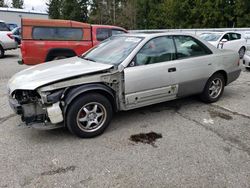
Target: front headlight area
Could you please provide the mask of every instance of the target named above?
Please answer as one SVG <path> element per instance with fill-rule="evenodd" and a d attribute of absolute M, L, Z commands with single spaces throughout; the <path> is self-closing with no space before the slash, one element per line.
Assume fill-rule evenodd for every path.
<path fill-rule="evenodd" d="M 12 95 L 12 99 L 18 104 L 19 108 L 19 113 L 17 114 L 21 115 L 22 121 L 26 123 L 28 125 L 33 123 L 37 123 L 46 122 L 47 118 L 46 111 L 43 106 L 40 95 L 35 91 L 29 90 L 16 90 Z"/>
<path fill-rule="evenodd" d="M 21 112 L 20 114 L 22 118 L 22 121 L 26 123 L 28 125 L 36 123 L 42 123 L 49 124 L 47 123 L 55 124 L 59 123 L 63 121 L 63 117 L 62 108 L 60 100 L 64 90 L 51 91 L 47 92 L 42 92 L 30 90 L 18 90 L 13 93 L 12 98 L 14 98 L 21 107 Z"/>

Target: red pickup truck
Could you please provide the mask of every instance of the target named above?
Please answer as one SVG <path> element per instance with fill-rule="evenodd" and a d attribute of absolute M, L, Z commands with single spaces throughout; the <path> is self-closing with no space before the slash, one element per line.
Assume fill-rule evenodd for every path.
<path fill-rule="evenodd" d="M 54 20 L 28 19 L 22 18 L 22 40 L 21 47 L 22 59 L 17 62 L 20 64 L 25 64 L 32 65 L 41 63 L 57 59 L 65 58 L 80 55 L 88 50 L 100 42 L 108 38 L 113 35 L 127 33 L 127 31 L 120 27 L 104 25 L 93 25 L 74 21 L 66 20 Z"/>

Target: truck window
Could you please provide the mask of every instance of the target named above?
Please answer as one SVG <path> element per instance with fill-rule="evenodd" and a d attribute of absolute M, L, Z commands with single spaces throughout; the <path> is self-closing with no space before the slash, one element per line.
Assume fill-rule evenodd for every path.
<path fill-rule="evenodd" d="M 0 31 L 10 31 L 10 30 L 6 24 L 2 22 L 0 22 Z"/>
<path fill-rule="evenodd" d="M 98 41 L 102 41 L 110 37 L 111 36 L 110 33 L 110 29 L 104 28 L 97 28 L 96 33 L 96 37 Z"/>
<path fill-rule="evenodd" d="M 117 35 L 126 33 L 122 30 L 114 29 L 112 29 L 112 35 Z"/>
<path fill-rule="evenodd" d="M 53 27 L 34 27 L 33 30 L 33 34 L 32 32 L 33 39 L 40 40 L 68 40 L 72 41 L 76 40 L 83 40 L 83 32 L 82 28 L 71 28 Z"/>

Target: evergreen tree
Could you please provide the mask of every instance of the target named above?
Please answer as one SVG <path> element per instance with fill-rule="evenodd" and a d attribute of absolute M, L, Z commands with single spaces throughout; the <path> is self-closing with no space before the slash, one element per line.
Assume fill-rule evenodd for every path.
<path fill-rule="evenodd" d="M 62 0 L 49 0 L 49 3 L 47 3 L 48 9 L 48 11 L 47 11 L 50 18 L 55 19 L 60 19 L 61 17 L 61 6 Z"/>
<path fill-rule="evenodd" d="M 23 9 L 23 0 L 12 0 L 12 7 L 14 8 L 18 8 Z"/>

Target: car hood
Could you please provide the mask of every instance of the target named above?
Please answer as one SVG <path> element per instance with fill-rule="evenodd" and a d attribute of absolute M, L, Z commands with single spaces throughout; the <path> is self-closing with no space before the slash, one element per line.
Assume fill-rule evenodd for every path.
<path fill-rule="evenodd" d="M 10 94 L 14 91 L 19 89 L 26 90 L 33 90 L 44 85 L 61 80 L 77 76 L 79 76 L 91 73 L 95 73 L 95 72 L 107 70 L 113 67 L 113 65 L 91 62 L 78 57 L 73 57 L 71 58 L 63 59 L 41 64 L 24 70 L 16 74 L 10 79 L 8 84 L 9 92 Z"/>

